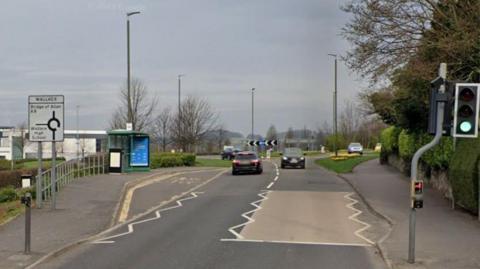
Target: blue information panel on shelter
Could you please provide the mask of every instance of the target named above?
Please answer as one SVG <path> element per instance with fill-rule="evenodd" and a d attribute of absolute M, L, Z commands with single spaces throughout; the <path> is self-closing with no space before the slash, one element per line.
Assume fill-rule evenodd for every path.
<path fill-rule="evenodd" d="M 134 137 L 133 139 L 131 155 L 130 164 L 130 166 L 149 166 L 149 138 L 147 137 Z"/>

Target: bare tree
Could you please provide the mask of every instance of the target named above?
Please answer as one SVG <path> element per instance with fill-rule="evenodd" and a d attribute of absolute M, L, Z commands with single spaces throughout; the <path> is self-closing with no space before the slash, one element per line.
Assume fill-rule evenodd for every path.
<path fill-rule="evenodd" d="M 352 20 L 343 27 L 343 36 L 353 45 L 353 49 L 347 53 L 344 59 L 349 67 L 365 77 L 370 77 L 375 81 L 390 76 L 396 69 L 405 65 L 417 50 L 425 33 L 430 30 L 431 23 L 435 23 L 433 13 L 435 12 L 442 14 L 438 7 L 437 1 L 433 0 L 352 0 L 342 8 L 345 12 L 353 14 Z"/>
<path fill-rule="evenodd" d="M 131 88 L 130 99 L 131 97 L 132 125 L 134 131 L 143 131 L 154 121 L 152 116 L 157 104 L 157 98 L 149 95 L 146 85 L 139 79 L 134 78 L 131 82 Z M 110 128 L 115 129 L 124 129 L 128 120 L 128 108 L 129 104 L 128 99 L 128 89 L 124 86 L 120 93 L 121 102 L 115 111 L 110 122 Z"/>
<path fill-rule="evenodd" d="M 354 141 L 356 138 L 356 133 L 360 124 L 361 119 L 357 110 L 354 103 L 350 101 L 346 101 L 344 109 L 341 114 L 339 124 L 340 134 L 348 141 Z"/>
<path fill-rule="evenodd" d="M 168 107 L 162 110 L 155 119 L 154 121 L 153 128 L 151 131 L 155 140 L 160 144 L 163 152 L 165 152 L 168 145 L 171 144 L 170 131 L 170 126 L 172 122 L 172 116 L 171 109 Z"/>
<path fill-rule="evenodd" d="M 198 144 L 204 140 L 206 134 L 216 129 L 218 119 L 218 115 L 213 110 L 210 104 L 204 99 L 197 98 L 189 95 L 182 103 L 180 107 L 180 110 L 174 117 L 170 128 L 171 136 L 175 143 L 185 151 L 195 151 Z"/>

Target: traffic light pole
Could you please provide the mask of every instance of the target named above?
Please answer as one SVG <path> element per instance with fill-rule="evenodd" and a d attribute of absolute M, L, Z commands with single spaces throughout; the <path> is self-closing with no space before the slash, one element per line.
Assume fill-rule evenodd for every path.
<path fill-rule="evenodd" d="M 432 148 L 439 143 L 442 136 L 443 128 L 443 123 L 445 104 L 444 102 L 437 102 L 437 108 L 436 131 L 435 136 L 433 140 L 429 143 L 419 149 L 414 155 L 412 159 L 411 166 L 411 181 L 413 182 L 417 180 L 417 173 L 418 163 L 422 155 L 427 151 Z M 411 206 L 410 216 L 409 223 L 409 238 L 408 261 L 410 263 L 415 263 L 415 237 L 416 215 L 416 210 L 414 206 Z M 446 63 L 441 63 L 439 70 L 439 76 L 446 81 L 447 67 Z M 440 86 L 439 91 L 441 94 L 445 93 L 445 84 Z"/>

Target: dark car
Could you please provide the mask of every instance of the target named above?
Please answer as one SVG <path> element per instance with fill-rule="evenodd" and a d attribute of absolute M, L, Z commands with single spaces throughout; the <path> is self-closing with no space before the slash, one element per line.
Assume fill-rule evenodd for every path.
<path fill-rule="evenodd" d="M 226 160 L 225 159 L 229 160 L 233 160 L 235 156 L 241 150 L 229 148 L 227 148 L 222 151 L 221 156 L 222 160 Z"/>
<path fill-rule="evenodd" d="M 263 172 L 262 162 L 260 158 L 258 158 L 257 154 L 253 152 L 238 152 L 240 153 L 236 154 L 234 159 L 232 163 L 232 175 L 236 175 L 243 172 L 253 173 L 260 174 Z"/>
<path fill-rule="evenodd" d="M 299 148 L 285 148 L 282 154 L 281 164 L 281 168 L 292 167 L 298 167 L 304 169 L 305 169 L 305 159 L 303 151 Z"/>

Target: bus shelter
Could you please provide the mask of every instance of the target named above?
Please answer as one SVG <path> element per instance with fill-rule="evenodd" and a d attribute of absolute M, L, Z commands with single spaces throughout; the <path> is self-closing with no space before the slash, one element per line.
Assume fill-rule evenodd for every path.
<path fill-rule="evenodd" d="M 150 171 L 150 142 L 148 134 L 135 131 L 123 130 L 113 130 L 108 132 L 109 166 L 109 173 L 126 173 L 144 171 Z"/>

